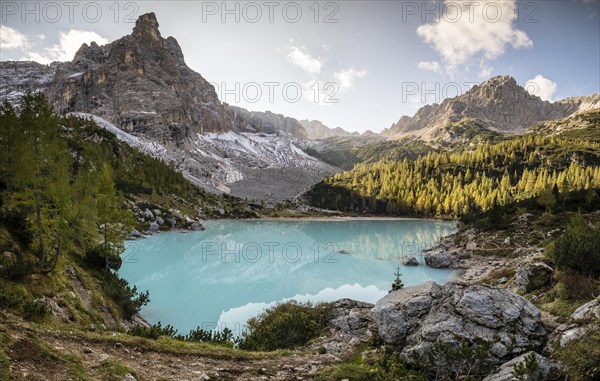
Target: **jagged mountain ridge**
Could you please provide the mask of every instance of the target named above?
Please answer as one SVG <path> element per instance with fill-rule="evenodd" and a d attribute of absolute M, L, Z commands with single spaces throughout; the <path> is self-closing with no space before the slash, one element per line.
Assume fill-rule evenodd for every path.
<path fill-rule="evenodd" d="M 337 169 L 304 153 L 297 145 L 306 138 L 306 132 L 297 120 L 269 112 L 253 112 L 220 102 L 213 86 L 186 65 L 180 46 L 173 37 L 162 38 L 154 12 L 139 17 L 131 34 L 103 46 L 94 43 L 82 45 L 72 61 L 45 66 L 32 62 L 0 62 L 0 75 L 4 81 L 0 91 L 0 101 L 18 102 L 21 95 L 27 90 L 44 91 L 60 114 L 73 113 L 92 118 L 100 125 L 114 132 L 124 141 L 173 165 L 197 185 L 214 192 L 223 192 L 245 198 L 276 201 L 292 198 Z"/>
<path fill-rule="evenodd" d="M 552 103 L 547 101 L 542 101 L 539 97 L 532 95 L 522 87 L 518 85 L 515 79 L 509 76 L 497 76 L 473 87 L 463 95 L 446 99 L 439 104 L 428 105 L 421 108 L 412 117 L 404 116 L 396 123 L 386 130 L 382 131 L 382 135 L 389 139 L 400 139 L 408 137 L 420 138 L 425 141 L 431 141 L 441 136 L 445 128 L 464 119 L 469 119 L 489 130 L 502 133 L 522 133 L 534 124 L 550 120 L 564 118 L 581 111 L 594 109 L 600 107 L 600 93 L 587 97 L 575 97 Z"/>
<path fill-rule="evenodd" d="M 219 100 L 213 86 L 186 65 L 182 51 L 178 43 L 173 37 L 163 38 L 158 28 L 158 22 L 153 12 L 139 16 L 132 33 L 104 46 L 83 44 L 72 61 L 59 65 L 48 92 L 50 98 L 59 113 L 84 112 L 96 115 L 108 120 L 123 131 L 148 138 L 163 144 L 181 146 L 197 133 L 230 131 L 236 129 L 230 112 Z"/>
<path fill-rule="evenodd" d="M 321 122 L 317 120 L 300 120 L 299 122 L 302 126 L 306 132 L 308 139 L 313 140 L 322 140 L 332 137 L 361 136 L 357 131 L 353 133 L 346 131 L 340 127 L 332 128 L 325 125 Z"/>

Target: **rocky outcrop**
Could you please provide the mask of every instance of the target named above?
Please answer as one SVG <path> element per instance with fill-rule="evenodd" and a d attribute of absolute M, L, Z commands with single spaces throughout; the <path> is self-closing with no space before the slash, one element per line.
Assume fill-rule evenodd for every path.
<path fill-rule="evenodd" d="M 423 107 L 412 117 L 404 116 L 396 123 L 381 133 L 388 138 L 397 139 L 413 136 L 429 141 L 439 138 L 444 134 L 444 130 L 453 124 L 466 120 L 471 120 L 473 124 L 494 131 L 505 133 L 521 133 L 534 124 L 549 120 L 563 118 L 580 111 L 580 107 L 585 110 L 598 106 L 597 94 L 590 97 L 571 98 L 560 102 L 551 103 L 531 94 L 524 88 L 518 85 L 515 79 L 509 76 L 497 76 L 471 88 L 466 93 L 453 98 L 446 99 L 439 104 L 428 105 Z"/>
<path fill-rule="evenodd" d="M 252 132 L 259 132 L 267 134 L 273 134 L 302 139 L 306 139 L 307 135 L 302 125 L 296 119 L 273 113 L 269 111 L 265 112 L 253 112 L 239 107 L 226 105 L 232 112 L 234 116 L 236 129 L 241 131 Z"/>
<path fill-rule="evenodd" d="M 468 267 L 468 260 L 471 256 L 470 252 L 474 244 L 474 232 L 472 236 L 468 231 L 464 235 L 469 241 L 463 245 L 456 245 L 453 236 L 446 237 L 441 240 L 440 244 L 423 252 L 423 257 L 426 264 L 431 267 L 436 268 L 446 268 L 463 269 Z"/>
<path fill-rule="evenodd" d="M 560 366 L 554 362 L 534 352 L 531 352 L 521 355 L 501 365 L 495 373 L 487 376 L 483 381 L 512 381 L 516 380 L 515 371 L 519 366 L 525 368 L 523 378 L 529 381 L 549 381 L 562 379 L 563 372 Z M 536 364 L 528 366 L 529 364 Z"/>
<path fill-rule="evenodd" d="M 548 265 L 542 262 L 537 262 L 533 263 L 528 263 L 518 268 L 515 277 L 515 281 L 518 291 L 525 293 L 533 291 L 551 284 L 554 270 Z"/>
<path fill-rule="evenodd" d="M 317 120 L 300 120 L 299 122 L 303 127 L 306 132 L 307 138 L 311 140 L 319 140 L 326 139 L 332 137 L 359 136 L 359 133 L 351 133 L 341 128 L 342 127 L 331 128 L 325 125 L 321 122 Z"/>
<path fill-rule="evenodd" d="M 332 310 L 328 319 L 328 325 L 333 328 L 345 334 L 352 336 L 358 336 L 371 335 L 374 330 L 374 323 L 371 314 L 373 304 L 347 299 L 341 299 L 332 303 Z"/>
<path fill-rule="evenodd" d="M 592 332 L 600 328 L 600 297 L 596 298 L 596 299 L 582 305 L 573 312 L 569 319 L 568 323 L 561 324 L 554 333 L 554 336 L 558 338 L 558 344 L 562 347 L 580 339 Z"/>
<path fill-rule="evenodd" d="M 453 345 L 463 342 L 470 343 L 486 343 L 490 345 L 490 362 L 499 364 L 531 350 L 539 350 L 544 344 L 546 333 L 541 321 L 541 313 L 533 304 L 511 291 L 483 285 L 467 285 L 452 283 L 441 286 L 431 282 L 417 286 L 407 287 L 389 294 L 377 302 L 373 310 L 373 318 L 377 325 L 379 335 L 387 343 L 397 347 L 405 359 L 410 359 L 414 353 L 421 355 L 429 350 L 437 341 Z"/>
<path fill-rule="evenodd" d="M 22 96 L 28 91 L 39 91 L 46 92 L 52 82 L 58 63 L 54 63 L 50 65 L 43 65 L 35 62 L 19 61 L 5 61 L 0 63 L 0 102 L 8 101 L 13 104 L 19 105 Z"/>
<path fill-rule="evenodd" d="M 233 118 L 219 100 L 213 86 L 186 65 L 181 48 L 173 37 L 162 38 L 154 12 L 139 17 L 131 34 L 104 46 L 84 44 L 76 54 L 73 61 L 59 65 L 49 90 L 49 97 L 59 112 L 84 112 L 100 116 L 126 132 L 145 137 L 162 144 L 180 146 L 197 133 L 227 131 L 234 129 Z"/>

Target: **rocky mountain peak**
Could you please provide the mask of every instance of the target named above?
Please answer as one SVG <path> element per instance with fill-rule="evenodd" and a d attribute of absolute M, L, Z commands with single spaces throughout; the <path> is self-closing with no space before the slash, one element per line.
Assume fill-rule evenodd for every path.
<path fill-rule="evenodd" d="M 147 13 L 139 17 L 131 34 L 103 46 L 84 44 L 77 53 L 73 61 L 60 64 L 48 93 L 58 112 L 85 112 L 104 118 L 125 132 L 145 137 L 166 145 L 182 146 L 193 139 L 196 134 L 226 131 L 235 129 L 233 117 L 222 105 L 212 85 L 201 76 L 186 65 L 180 46 L 174 37 L 162 38 L 158 28 L 159 24 L 154 13 Z"/>
<path fill-rule="evenodd" d="M 159 24 L 155 14 L 152 12 L 141 15 L 137 20 L 136 24 L 133 30 L 132 36 L 136 37 L 149 36 L 156 41 L 160 41 L 161 36 L 159 29 L 158 30 Z"/>
<path fill-rule="evenodd" d="M 407 137 L 417 137 L 427 141 L 444 139 L 447 129 L 462 121 L 468 120 L 481 127 L 501 133 L 520 133 L 525 131 L 532 125 L 549 120 L 564 118 L 576 112 L 583 106 L 590 108 L 597 104 L 593 99 L 574 99 L 568 102 L 559 102 L 551 103 L 531 94 L 512 77 L 507 75 L 493 77 L 475 86 L 463 94 L 452 98 L 448 98 L 439 104 L 427 105 L 418 110 L 413 117 L 403 116 L 388 129 L 383 131 L 382 135 L 390 139 L 401 139 Z"/>
<path fill-rule="evenodd" d="M 486 100 L 490 100 L 494 101 L 501 100 L 511 101 L 516 100 L 533 100 L 534 98 L 529 92 L 519 85 L 513 77 L 507 75 L 503 75 L 491 78 L 478 85 L 473 86 L 465 95 L 478 97 Z M 535 99 L 540 100 L 536 96 Z"/>

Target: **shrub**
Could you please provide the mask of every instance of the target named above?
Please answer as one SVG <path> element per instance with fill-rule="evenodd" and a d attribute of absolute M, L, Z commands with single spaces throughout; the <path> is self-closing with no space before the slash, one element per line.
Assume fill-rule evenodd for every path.
<path fill-rule="evenodd" d="M 27 301 L 22 304 L 22 308 L 24 317 L 28 320 L 41 320 L 48 315 L 50 311 L 48 307 L 45 303 L 35 300 L 33 301 Z"/>
<path fill-rule="evenodd" d="M 87 252 L 86 253 L 85 258 L 86 262 L 96 268 L 102 269 L 106 268 L 107 269 L 119 270 L 122 264 L 122 260 L 120 256 L 114 254 L 114 250 L 111 248 L 109 244 L 102 244 Z"/>
<path fill-rule="evenodd" d="M 35 260 L 31 256 L 22 254 L 17 252 L 17 253 L 10 256 L 5 256 L 4 254 L 0 254 L 0 276 L 10 280 L 19 280 L 31 275 L 34 269 Z"/>
<path fill-rule="evenodd" d="M 22 293 L 13 289 L 6 288 L 2 288 L 0 291 L 0 307 L 8 309 L 9 308 L 20 307 L 25 300 L 26 300 L 26 296 Z"/>
<path fill-rule="evenodd" d="M 560 294 L 561 297 L 568 300 L 587 300 L 593 298 L 598 287 L 598 281 L 595 277 L 588 276 L 572 271 L 567 271 L 560 274 L 559 277 L 563 284 Z"/>
<path fill-rule="evenodd" d="M 247 324 L 247 330 L 243 334 L 239 345 L 241 349 L 264 351 L 270 351 L 280 349 L 289 349 L 299 347 L 318 337 L 323 331 L 326 325 L 326 319 L 330 309 L 328 304 L 321 304 L 314 306 L 309 303 L 299 303 L 295 301 L 281 303 L 265 311 L 258 316 L 250 319 Z"/>
<path fill-rule="evenodd" d="M 129 330 L 129 334 L 136 336 L 143 337 L 151 339 L 157 339 L 162 336 L 173 338 L 182 338 L 176 334 L 179 332 L 170 325 L 162 326 L 160 321 L 150 327 L 146 327 L 138 326 L 134 327 Z"/>
<path fill-rule="evenodd" d="M 589 226 L 581 214 L 575 214 L 571 219 L 564 234 L 556 240 L 553 254 L 555 262 L 559 268 L 572 270 L 582 274 L 600 276 L 600 235 L 598 230 Z"/>
<path fill-rule="evenodd" d="M 439 341 L 434 344 L 432 348 L 422 355 L 419 356 L 415 354 L 415 361 L 423 372 L 427 374 L 428 379 L 432 379 L 441 381 L 460 380 L 469 380 L 483 378 L 494 370 L 494 366 L 489 361 L 489 350 L 491 345 L 485 342 L 480 344 L 463 342 L 455 345 Z"/>
<path fill-rule="evenodd" d="M 225 328 L 221 331 L 210 331 L 202 329 L 199 327 L 194 330 L 192 330 L 184 337 L 185 341 L 196 342 L 208 342 L 218 344 L 223 344 L 229 346 L 233 346 L 237 340 L 234 337 L 233 333 L 229 328 Z"/>
<path fill-rule="evenodd" d="M 102 278 L 102 285 L 106 295 L 114 301 L 121 308 L 126 319 L 131 319 L 135 314 L 139 312 L 142 307 L 147 304 L 150 300 L 148 291 L 139 293 L 136 286 L 131 287 L 127 281 L 111 271 L 107 271 Z"/>
<path fill-rule="evenodd" d="M 568 344 L 564 347 L 558 348 L 552 355 L 565 365 L 569 379 L 575 381 L 581 381 L 596 380 L 600 379 L 600 364 L 598 360 L 600 357 L 600 331 L 596 331 L 595 333 L 587 335 L 580 339 Z"/>

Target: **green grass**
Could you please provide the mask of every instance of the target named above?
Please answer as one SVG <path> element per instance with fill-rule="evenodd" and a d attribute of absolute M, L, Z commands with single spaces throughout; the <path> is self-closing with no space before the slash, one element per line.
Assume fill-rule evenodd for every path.
<path fill-rule="evenodd" d="M 581 339 L 569 344 L 562 348 L 558 348 L 552 356 L 566 366 L 567 373 L 572 381 L 579 381 L 596 380 L 600 379 L 600 329 L 594 333 L 586 336 Z"/>
<path fill-rule="evenodd" d="M 123 381 L 125 374 L 130 374 L 139 380 L 139 378 L 135 371 L 133 371 L 127 367 L 117 360 L 112 359 L 110 360 L 106 360 L 100 363 L 97 369 L 100 375 L 102 381 Z"/>

